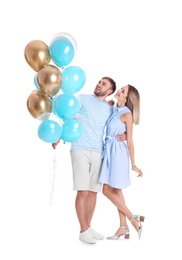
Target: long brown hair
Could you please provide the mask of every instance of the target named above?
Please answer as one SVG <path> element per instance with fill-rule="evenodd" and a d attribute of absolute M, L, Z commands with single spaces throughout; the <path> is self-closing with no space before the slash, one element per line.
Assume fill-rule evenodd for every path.
<path fill-rule="evenodd" d="M 133 115 L 133 123 L 135 124 L 139 124 L 140 118 L 140 96 L 138 90 L 133 86 L 129 84 L 128 85 L 128 95 L 126 104 L 127 106 L 131 111 Z"/>

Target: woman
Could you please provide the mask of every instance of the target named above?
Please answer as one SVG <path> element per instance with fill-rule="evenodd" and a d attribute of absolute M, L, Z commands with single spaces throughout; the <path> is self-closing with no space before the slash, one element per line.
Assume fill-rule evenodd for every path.
<path fill-rule="evenodd" d="M 144 221 L 144 217 L 139 215 L 133 215 L 130 210 L 126 207 L 122 189 L 127 187 L 131 184 L 130 180 L 129 171 L 130 173 L 129 165 L 131 160 L 132 169 L 138 173 L 138 177 L 142 177 L 143 174 L 140 168 L 135 165 L 134 150 L 134 146 L 132 138 L 133 124 L 139 124 L 140 110 L 140 97 L 137 89 L 131 85 L 127 85 L 118 90 L 114 96 L 117 100 L 116 106 L 114 106 L 112 115 L 109 119 L 107 123 L 106 137 L 105 142 L 105 147 L 102 155 L 103 159 L 102 167 L 99 179 L 99 182 L 103 183 L 102 193 L 117 207 L 119 215 L 120 221 L 120 226 L 115 235 L 107 238 L 111 240 L 116 240 L 124 236 L 124 238 L 129 238 L 129 228 L 127 224 L 126 218 L 128 218 L 136 230 L 138 234 L 138 238 L 142 237 L 141 236 L 142 228 L 141 221 Z M 115 137 L 117 133 L 123 133 L 126 131 L 127 133 L 126 138 L 126 142 L 118 142 Z"/>

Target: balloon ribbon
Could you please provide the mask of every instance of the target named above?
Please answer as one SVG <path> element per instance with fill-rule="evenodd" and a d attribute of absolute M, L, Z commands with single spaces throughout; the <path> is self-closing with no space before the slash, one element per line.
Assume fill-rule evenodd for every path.
<path fill-rule="evenodd" d="M 57 169 L 56 156 L 56 149 L 54 149 L 53 162 L 52 174 L 51 178 L 52 176 L 51 185 L 51 192 L 49 202 L 50 205 L 54 204 L 53 203 L 53 198 L 55 182 L 56 173 Z"/>

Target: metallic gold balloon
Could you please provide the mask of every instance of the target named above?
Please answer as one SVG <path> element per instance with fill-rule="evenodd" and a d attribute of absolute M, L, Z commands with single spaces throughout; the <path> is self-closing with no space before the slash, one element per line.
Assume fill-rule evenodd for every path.
<path fill-rule="evenodd" d="M 37 81 L 40 88 L 43 93 L 47 94 L 51 98 L 60 90 L 62 82 L 62 76 L 61 72 L 56 66 L 52 65 L 47 65 L 46 67 L 40 70 L 37 74 Z"/>
<path fill-rule="evenodd" d="M 27 62 L 30 66 L 31 68 L 37 72 L 41 69 L 48 65 L 50 63 L 51 57 L 49 50 L 49 47 L 43 42 L 39 40 L 33 40 L 27 44 L 24 50 L 24 55 Z"/>
<path fill-rule="evenodd" d="M 52 106 L 51 99 L 44 94 L 38 91 L 39 90 L 34 90 L 30 95 L 27 100 L 27 106 L 28 110 L 33 117 L 35 118 L 39 117 L 42 113 L 48 113 L 52 111 Z"/>

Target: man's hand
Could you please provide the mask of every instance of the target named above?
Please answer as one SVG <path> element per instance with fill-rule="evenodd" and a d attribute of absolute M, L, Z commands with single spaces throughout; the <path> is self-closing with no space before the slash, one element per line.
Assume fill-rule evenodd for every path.
<path fill-rule="evenodd" d="M 61 139 L 60 138 L 57 142 L 53 143 L 52 144 L 53 149 L 57 148 L 56 147 L 59 143 Z"/>
<path fill-rule="evenodd" d="M 127 140 L 127 133 L 126 132 L 122 134 L 118 134 L 116 135 L 116 139 L 118 142 L 122 142 Z"/>

